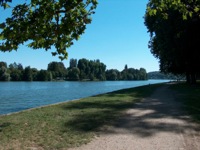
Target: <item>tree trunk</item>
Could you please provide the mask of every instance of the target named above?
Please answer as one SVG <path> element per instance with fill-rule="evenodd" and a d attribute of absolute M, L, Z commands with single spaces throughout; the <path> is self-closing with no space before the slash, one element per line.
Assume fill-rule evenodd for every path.
<path fill-rule="evenodd" d="M 188 72 L 186 72 L 186 83 L 190 84 L 191 82 L 190 73 Z"/>
<path fill-rule="evenodd" d="M 193 73 L 191 75 L 191 84 L 196 84 L 196 75 L 197 74 Z"/>

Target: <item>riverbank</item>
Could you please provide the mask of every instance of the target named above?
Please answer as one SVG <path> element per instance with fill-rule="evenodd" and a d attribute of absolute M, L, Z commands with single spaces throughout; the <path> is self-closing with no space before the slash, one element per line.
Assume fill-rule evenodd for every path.
<path fill-rule="evenodd" d="M 139 86 L 152 84 L 159 83 L 168 82 L 168 80 L 149 80 L 147 81 L 119 81 L 85 82 L 1 82 L 0 87 L 1 94 L 0 95 L 0 115 L 5 114 L 16 112 L 29 109 L 57 103 L 77 99 L 88 97 L 122 89 L 135 87 Z"/>
<path fill-rule="evenodd" d="M 154 85 L 149 85 L 135 88 L 127 89 L 91 97 L 79 100 L 46 107 L 39 108 L 18 113 L 7 116 L 0 116 L 0 149 L 36 149 L 40 150 L 47 149 L 67 149 L 73 147 L 78 147 L 86 144 L 92 141 L 89 145 L 98 139 L 104 139 L 99 141 L 108 141 L 103 145 L 108 146 L 113 143 L 117 146 L 114 136 L 118 138 L 118 140 L 123 141 L 126 145 L 126 141 L 131 141 L 138 136 L 143 137 L 149 137 L 150 140 L 155 139 L 154 136 L 163 132 L 170 135 L 165 141 L 169 140 L 169 145 L 172 132 L 174 133 L 176 124 L 165 121 L 162 117 L 171 118 L 182 118 L 184 122 L 183 114 L 179 113 L 178 109 L 173 101 L 177 100 L 190 108 L 190 105 L 185 103 L 189 96 L 189 100 L 197 103 L 193 106 L 195 110 L 199 110 L 200 106 L 195 100 L 199 99 L 200 95 L 195 93 L 200 93 L 200 87 L 190 87 L 183 85 L 179 85 L 175 84 L 171 85 L 166 85 L 174 92 L 170 92 L 165 88 L 165 84 L 158 84 Z M 121 134 L 122 136 L 118 137 L 119 134 L 115 134 L 113 127 L 118 128 L 123 132 L 131 134 L 131 138 L 124 140 L 125 134 Z M 193 125 L 191 125 L 191 118 L 189 123 L 190 124 L 184 124 L 179 128 L 177 133 L 182 133 L 188 127 L 197 131 Z M 158 122 L 151 123 L 145 121 L 145 119 L 149 120 L 154 119 L 159 119 Z M 109 135 L 109 139 L 105 140 L 102 134 L 102 132 Z M 142 140 L 135 139 L 134 141 L 140 141 L 139 145 L 145 145 Z M 152 105 L 147 101 L 150 96 L 153 101 Z M 99 148 L 104 144 L 100 143 L 95 146 Z M 162 105 L 161 109 L 156 106 Z M 167 97 L 170 97 L 170 104 Z M 125 145 L 119 145 L 119 142 L 118 145 L 123 147 Z M 176 111 L 180 115 L 176 115 Z M 133 128 L 135 132 L 131 132 Z M 160 137 L 157 139 L 161 139 L 164 137 Z M 199 113 L 195 112 L 197 116 Z M 164 104 L 168 105 L 167 108 Z M 133 119 L 134 115 L 136 120 Z M 151 143 L 155 141 L 150 141 Z"/>
<path fill-rule="evenodd" d="M 116 123 L 103 129 L 99 137 L 94 138 L 91 142 L 82 146 L 70 149 L 69 150 L 122 150 L 164 150 L 168 149 L 179 150 L 200 150 L 200 124 L 196 123 L 190 115 L 188 115 L 188 112 L 181 108 L 185 107 L 185 96 L 191 93 L 194 93 L 194 89 L 196 90 L 200 88 L 196 87 L 190 92 L 186 91 L 181 97 L 177 91 L 191 87 L 186 85 L 172 85 L 166 84 L 156 89 L 150 97 L 145 98 L 140 102 L 136 103 L 133 107 L 127 110 L 122 117 L 120 117 Z M 176 91 L 170 88 L 176 88 Z M 194 99 L 191 97 L 191 102 Z M 197 109 L 199 107 L 193 106 Z M 177 94 L 179 95 L 177 98 Z"/>
<path fill-rule="evenodd" d="M 101 95 L 94 96 L 79 100 L 35 109 L 21 112 L 14 114 L 0 117 L 0 149 L 26 149 L 30 148 L 45 149 L 59 149 L 72 147 L 87 143 L 92 140 L 93 136 L 98 136 L 100 129 L 108 125 L 110 125 L 118 118 L 122 115 L 124 111 L 128 109 L 133 107 L 134 103 L 139 101 L 143 98 L 150 95 L 156 88 L 161 85 L 157 84 L 122 90 Z"/>

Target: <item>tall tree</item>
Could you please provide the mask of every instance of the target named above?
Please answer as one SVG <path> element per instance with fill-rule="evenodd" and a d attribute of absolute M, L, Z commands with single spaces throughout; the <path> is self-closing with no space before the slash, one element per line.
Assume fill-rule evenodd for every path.
<path fill-rule="evenodd" d="M 150 37 L 149 46 L 152 52 L 155 57 L 159 58 L 160 62 L 160 71 L 167 73 L 181 74 L 185 73 L 187 76 L 187 81 L 193 83 L 197 82 L 195 78 L 196 74 L 200 72 L 200 50 L 199 52 L 200 47 L 199 42 L 200 44 L 200 27 L 199 29 L 200 23 L 200 0 L 161 0 L 163 1 L 157 0 L 149 0 L 146 11 L 145 16 L 145 23 L 150 33 Z"/>
<path fill-rule="evenodd" d="M 0 81 L 9 81 L 10 79 L 10 74 L 8 72 L 7 63 L 2 61 L 0 63 Z"/>
<path fill-rule="evenodd" d="M 0 67 L 5 66 L 3 67 L 7 68 L 7 63 L 2 61 L 0 63 Z"/>
<path fill-rule="evenodd" d="M 23 80 L 23 68 L 22 64 L 19 63 L 18 65 L 15 61 L 14 63 L 12 63 L 9 65 L 10 77 L 12 81 L 19 81 Z"/>
<path fill-rule="evenodd" d="M 10 75 L 12 81 L 21 81 L 23 77 L 23 66 L 21 64 L 17 64 L 15 61 L 14 63 L 12 63 L 9 65 Z"/>
<path fill-rule="evenodd" d="M 29 42 L 28 46 L 34 49 L 38 49 L 42 48 L 46 50 L 51 50 L 53 45 L 56 49 L 56 51 L 51 53 L 54 55 L 58 55 L 61 60 L 67 58 L 68 54 L 66 49 L 73 45 L 73 40 L 78 40 L 80 36 L 85 32 L 86 25 L 91 23 L 91 16 L 96 8 L 98 4 L 96 0 L 33 0 L 29 1 L 25 1 L 23 4 L 19 4 L 12 8 L 12 13 L 11 17 L 8 17 L 4 22 L 0 23 L 0 51 L 8 51 L 17 50 L 20 44 L 23 44 Z M 3 6 L 4 8 L 8 8 L 7 2 L 12 2 L 12 0 L 0 0 L 0 6 Z"/>
<path fill-rule="evenodd" d="M 30 66 L 26 67 L 25 67 L 23 75 L 23 80 L 26 81 L 33 81 L 33 74 L 32 70 Z"/>
<path fill-rule="evenodd" d="M 80 72 L 79 68 L 73 67 L 75 68 L 71 68 L 68 73 L 68 80 L 75 81 L 79 80 L 80 78 L 79 79 Z"/>
<path fill-rule="evenodd" d="M 109 69 L 111 70 L 107 70 L 106 73 L 106 80 L 112 80 L 110 81 L 120 80 L 119 76 L 120 78 L 120 72 L 116 69 Z"/>
<path fill-rule="evenodd" d="M 10 74 L 8 72 L 7 63 L 5 62 L 0 62 L 0 81 L 9 81 L 10 79 Z"/>
<path fill-rule="evenodd" d="M 74 58 L 70 59 L 70 66 L 68 67 L 72 68 L 77 67 L 77 59 L 72 59 Z"/>
<path fill-rule="evenodd" d="M 51 72 L 50 72 L 46 70 L 40 70 L 37 74 L 37 81 L 51 81 L 52 79 L 52 77 Z"/>
<path fill-rule="evenodd" d="M 78 64 L 79 65 L 77 65 L 80 71 L 80 79 L 86 79 L 90 77 L 88 77 L 89 67 L 89 60 L 88 60 L 84 58 L 80 59 L 79 58 Z"/>
<path fill-rule="evenodd" d="M 61 62 L 52 62 L 48 64 L 48 66 L 47 70 L 52 72 L 53 77 L 54 79 L 59 78 L 64 78 L 66 76 L 67 72 L 67 71 L 63 63 Z"/>
<path fill-rule="evenodd" d="M 21 81 L 23 78 L 23 72 L 17 69 L 13 69 L 10 74 L 11 80 L 14 81 Z"/>

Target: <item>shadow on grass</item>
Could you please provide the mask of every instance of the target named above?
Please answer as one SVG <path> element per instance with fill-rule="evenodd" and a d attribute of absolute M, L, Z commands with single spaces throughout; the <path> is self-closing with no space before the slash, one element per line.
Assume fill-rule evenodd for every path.
<path fill-rule="evenodd" d="M 152 85 L 150 86 L 142 86 L 144 87 L 126 89 L 101 95 L 94 96 L 83 100 L 77 101 L 78 102 L 75 101 L 64 106 L 62 106 L 64 110 L 69 110 L 67 111 L 75 112 L 72 116 L 70 120 L 65 123 L 65 127 L 84 132 L 93 131 L 97 131 L 102 127 L 105 125 L 113 125 L 117 118 L 118 119 L 123 115 L 122 111 L 132 108 L 136 102 L 139 102 L 142 98 L 150 95 L 154 90 L 155 89 L 161 85 Z"/>
<path fill-rule="evenodd" d="M 76 130 L 88 132 L 86 131 L 96 131 L 100 127 L 106 124 L 112 124 L 112 123 L 120 114 L 122 110 L 127 109 L 132 107 L 134 105 L 130 102 L 119 103 L 118 104 L 117 99 L 115 103 L 104 102 L 106 103 L 98 102 L 81 102 L 65 107 L 65 109 L 79 109 L 82 111 L 79 113 L 74 115 L 72 119 L 65 124 L 66 127 L 68 127 L 72 128 Z"/>
<path fill-rule="evenodd" d="M 11 125 L 11 123 L 7 122 L 3 122 L 5 123 L 0 123 L 0 132 L 4 131 L 3 130 L 3 128 L 5 128 Z"/>
<path fill-rule="evenodd" d="M 193 126 L 184 111 L 181 110 L 181 104 L 175 101 L 175 93 L 171 90 L 170 90 L 168 85 L 165 85 L 155 91 L 158 86 L 147 86 L 143 88 L 123 90 L 108 94 L 104 95 L 95 96 L 88 99 L 76 102 L 71 103 L 63 107 L 63 109 L 77 111 L 70 120 L 65 123 L 65 127 L 84 132 L 95 131 L 99 131 L 99 129 L 105 125 L 110 125 L 114 129 L 107 129 L 103 132 L 108 134 L 111 133 L 119 133 L 120 130 L 115 129 L 121 129 L 126 130 L 127 133 L 137 135 L 141 137 L 147 137 L 152 136 L 160 132 L 183 133 L 192 130 L 200 132 L 200 128 Z M 155 92 L 151 97 L 147 98 L 142 102 L 140 102 L 141 99 L 150 95 L 154 90 Z M 126 109 L 130 109 L 131 113 L 125 114 L 121 113 Z M 138 102 L 135 104 L 133 103 Z"/>
<path fill-rule="evenodd" d="M 172 85 L 174 86 L 171 86 L 172 89 L 177 91 L 178 93 L 176 98 L 179 102 L 183 103 L 183 108 L 192 116 L 194 120 L 200 122 L 200 84 L 199 82 L 195 85 L 191 85 L 183 83 Z"/>

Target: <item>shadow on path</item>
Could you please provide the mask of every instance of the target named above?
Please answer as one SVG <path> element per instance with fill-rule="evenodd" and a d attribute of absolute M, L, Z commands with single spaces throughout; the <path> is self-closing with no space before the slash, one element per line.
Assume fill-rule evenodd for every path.
<path fill-rule="evenodd" d="M 116 98 L 114 103 L 107 102 L 102 104 L 94 101 L 88 102 L 79 102 L 70 106 L 64 109 L 83 109 L 83 113 L 73 117 L 74 119 L 66 123 L 66 127 L 69 126 L 76 130 L 80 130 L 84 132 L 94 131 L 100 127 L 107 125 L 112 126 L 107 128 L 102 128 L 101 131 L 106 134 L 130 133 L 142 137 L 147 137 L 152 136 L 161 132 L 165 132 L 180 133 L 189 132 L 193 135 L 193 132 L 200 131 L 200 128 L 192 123 L 191 120 L 185 112 L 181 110 L 181 104 L 175 100 L 176 93 L 168 88 L 170 86 L 166 84 L 155 90 L 152 96 L 132 105 L 133 101 L 123 102 L 123 106 Z M 129 109 L 121 118 L 115 122 L 110 121 L 121 113 L 119 112 L 124 109 Z M 85 107 L 87 109 L 92 109 L 88 112 L 84 112 Z M 108 97 L 115 97 L 111 94 L 107 94 Z M 139 91 L 136 93 L 140 95 Z M 128 95 L 134 97 L 134 93 L 133 95 Z"/>
<path fill-rule="evenodd" d="M 135 149 L 136 150 L 146 149 L 150 150 L 155 149 L 169 149 L 178 150 L 182 149 L 193 150 L 200 150 L 200 129 L 199 125 L 194 123 L 191 119 L 181 108 L 181 104 L 175 100 L 176 93 L 169 89 L 169 85 L 165 84 L 159 88 L 149 97 L 144 99 L 140 102 L 136 103 L 124 114 L 117 121 L 112 124 L 105 126 L 101 129 L 101 133 L 99 138 L 95 139 L 87 145 L 86 145 L 77 149 L 84 150 L 91 150 L 95 149 L 100 150 L 104 149 L 109 150 L 120 150 L 124 149 L 129 150 Z"/>
<path fill-rule="evenodd" d="M 190 118 L 186 113 L 181 110 L 181 104 L 177 102 L 174 97 L 175 95 L 174 91 L 169 90 L 167 85 L 165 85 L 155 91 L 153 95 L 150 97 L 145 99 L 140 103 L 136 103 L 134 107 L 134 108 L 131 109 L 114 125 L 115 129 L 111 129 L 110 131 L 106 131 L 106 133 L 115 133 L 120 132 L 119 128 L 127 130 L 129 133 L 143 137 L 147 137 L 152 136 L 160 132 L 165 132 L 180 133 L 182 134 L 186 132 L 190 132 L 191 135 L 195 132 L 199 132 L 200 128 L 196 125 L 193 124 Z"/>

